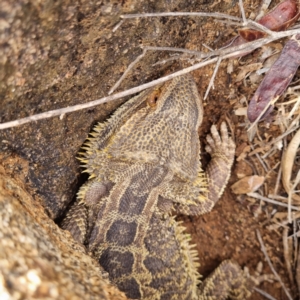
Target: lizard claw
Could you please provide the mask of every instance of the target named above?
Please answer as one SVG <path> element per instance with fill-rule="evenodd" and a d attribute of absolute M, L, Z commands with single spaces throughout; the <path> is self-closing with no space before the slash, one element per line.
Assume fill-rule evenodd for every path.
<path fill-rule="evenodd" d="M 220 153 L 226 159 L 233 160 L 233 158 L 235 151 L 235 145 L 231 137 L 229 136 L 227 127 L 225 122 L 221 122 L 220 133 L 217 130 L 215 125 L 212 125 L 211 130 L 211 134 L 206 137 L 208 144 L 205 148 L 208 153 L 213 157 L 214 156 L 220 156 Z"/>
<path fill-rule="evenodd" d="M 259 262 L 253 275 L 251 275 L 248 268 L 246 267 L 245 266 L 244 271 L 248 276 L 254 282 L 256 286 L 260 285 L 262 282 L 266 281 L 272 283 L 276 280 L 276 276 L 275 278 L 274 274 L 262 274 L 262 266 L 263 268 L 262 262 Z"/>

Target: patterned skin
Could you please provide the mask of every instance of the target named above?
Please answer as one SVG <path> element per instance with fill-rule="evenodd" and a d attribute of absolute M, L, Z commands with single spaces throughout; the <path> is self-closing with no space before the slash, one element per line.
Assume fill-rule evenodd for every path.
<path fill-rule="evenodd" d="M 69 230 L 75 239 L 86 246 L 88 250 L 108 273 L 111 280 L 131 299 L 200 299 L 204 300 L 225 299 L 229 296 L 233 299 L 244 299 L 249 296 L 255 283 L 236 263 L 229 261 L 223 262 L 208 279 L 200 284 L 197 268 L 197 253 L 189 243 L 191 237 L 184 233 L 184 227 L 177 223 L 173 212 L 191 215 L 198 215 L 209 212 L 222 194 L 227 183 L 234 158 L 235 144 L 228 134 L 226 125 L 222 122 L 219 134 L 215 126 L 211 126 L 211 134 L 207 136 L 208 145 L 206 149 L 212 158 L 205 173 L 201 168 L 198 129 L 202 122 L 203 116 L 202 102 L 193 79 L 189 74 L 176 78 L 160 87 L 147 90 L 123 104 L 108 121 L 97 125 L 83 148 L 80 159 L 86 172 L 90 175 L 88 182 L 81 187 L 75 204 L 71 207 L 62 223 L 62 228 Z"/>

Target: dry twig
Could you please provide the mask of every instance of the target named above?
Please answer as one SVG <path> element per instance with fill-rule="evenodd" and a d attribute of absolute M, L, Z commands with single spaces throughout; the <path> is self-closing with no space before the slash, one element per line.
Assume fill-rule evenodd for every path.
<path fill-rule="evenodd" d="M 221 58 L 219 58 L 214 69 L 213 75 L 211 77 L 209 84 L 205 93 L 204 99 L 205 101 L 207 97 L 212 86 L 213 86 L 214 80 L 216 76 L 218 70 L 221 62 Z"/>
<path fill-rule="evenodd" d="M 255 193 L 247 193 L 247 196 L 261 200 L 267 202 L 280 206 L 289 208 L 289 205 L 272 199 L 259 195 L 261 194 Z M 300 207 L 290 205 L 292 206 L 290 206 L 292 210 L 300 211 Z"/>
<path fill-rule="evenodd" d="M 261 249 L 264 255 L 267 262 L 268 262 L 269 266 L 273 273 L 275 277 L 280 283 L 283 289 L 289 300 L 293 300 L 293 299 L 282 281 L 279 275 L 276 271 L 268 255 L 263 241 L 260 233 L 259 230 L 256 230 L 257 237 L 261 247 Z"/>
<path fill-rule="evenodd" d="M 298 250 L 297 260 L 296 275 L 296 279 L 298 290 L 299 295 L 300 293 L 300 251 Z"/>
<path fill-rule="evenodd" d="M 294 285 L 294 281 L 292 271 L 290 256 L 290 254 L 288 242 L 288 232 L 289 228 L 288 227 L 284 227 L 286 228 L 283 228 L 283 251 L 286 268 L 289 276 L 290 283 L 293 285 Z"/>
<path fill-rule="evenodd" d="M 282 179 L 283 185 L 286 191 L 289 195 L 289 199 L 290 199 L 294 198 L 300 201 L 300 196 L 294 194 L 295 187 L 296 187 L 300 180 L 300 170 L 298 173 L 294 184 L 291 184 L 292 169 L 294 164 L 295 157 L 300 144 L 300 131 L 299 129 L 290 142 L 287 148 L 284 152 L 282 158 Z"/>
<path fill-rule="evenodd" d="M 278 300 L 276 299 L 264 291 L 256 287 L 255 286 L 254 290 L 262 295 L 267 299 L 272 300 Z"/>
<path fill-rule="evenodd" d="M 225 19 L 233 20 L 239 22 L 238 24 L 240 24 L 241 20 L 240 18 L 225 14 L 221 13 L 214 13 L 194 12 L 164 12 L 162 13 L 151 13 L 131 14 L 121 15 L 120 17 L 123 19 L 139 18 L 152 17 L 164 17 L 183 16 L 194 17 L 192 16 L 199 17 L 209 17 Z"/>

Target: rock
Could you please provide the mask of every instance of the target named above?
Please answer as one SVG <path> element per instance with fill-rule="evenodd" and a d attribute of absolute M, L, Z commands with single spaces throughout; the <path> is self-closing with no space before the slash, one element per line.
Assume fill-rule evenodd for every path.
<path fill-rule="evenodd" d="M 60 229 L 45 213 L 43 208 L 24 188 L 22 181 L 17 178 L 12 178 L 0 164 L 0 287 L 0 299 L 30 299 L 34 298 L 43 299 L 113 299 L 122 300 L 127 298 L 105 279 L 106 274 L 92 258 L 85 254 L 85 250 L 71 238 L 69 233 Z M 19 158 L 18 163 L 23 162 Z"/>

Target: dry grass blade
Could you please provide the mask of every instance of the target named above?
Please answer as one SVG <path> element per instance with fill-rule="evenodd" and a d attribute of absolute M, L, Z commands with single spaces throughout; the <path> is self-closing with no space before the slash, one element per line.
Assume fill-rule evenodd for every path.
<path fill-rule="evenodd" d="M 279 187 L 280 182 L 282 174 L 282 169 L 281 164 L 279 168 L 279 169 L 276 180 L 276 184 L 274 190 L 275 195 L 278 193 Z M 280 162 L 278 163 L 280 164 Z"/>
<path fill-rule="evenodd" d="M 138 56 L 127 68 L 120 78 L 110 90 L 109 89 L 108 95 L 112 94 L 117 88 L 121 83 L 125 77 L 126 77 L 129 72 L 134 66 L 136 64 L 144 57 L 147 51 L 147 49 L 144 49 L 141 55 Z"/>
<path fill-rule="evenodd" d="M 267 299 L 272 300 L 278 300 L 276 299 L 264 291 L 260 289 L 255 287 L 254 290 L 258 293 L 262 295 Z"/>
<path fill-rule="evenodd" d="M 300 181 L 300 169 L 298 172 L 294 183 L 289 191 L 288 198 L 288 220 L 289 218 L 290 222 L 292 222 L 291 217 L 291 207 L 292 199 L 294 198 L 299 199 L 299 196 L 295 194 L 295 189 L 298 184 Z"/>
<path fill-rule="evenodd" d="M 287 148 L 284 152 L 282 158 L 282 179 L 283 185 L 287 193 L 290 195 L 292 194 L 292 186 L 291 182 L 292 170 L 297 151 L 299 147 L 300 143 L 300 131 L 299 129 L 290 142 Z M 300 200 L 300 198 L 298 195 L 294 195 L 290 197 L 294 197 L 298 200 Z M 298 174 L 297 177 L 299 176 Z M 296 180 L 297 181 L 300 179 Z"/>
<path fill-rule="evenodd" d="M 296 279 L 298 290 L 299 295 L 300 293 L 300 251 L 298 250 L 297 262 L 296 273 Z"/>
<path fill-rule="evenodd" d="M 290 126 L 287 130 L 275 139 L 274 139 L 269 142 L 265 144 L 265 147 L 268 147 L 279 142 L 280 141 L 285 137 L 291 133 L 299 128 L 299 126 L 298 125 L 294 125 L 293 127 Z M 257 153 L 257 150 L 255 150 L 251 151 L 248 155 L 249 156 L 251 156 Z M 264 149 L 260 149 L 261 152 Z"/>
<path fill-rule="evenodd" d="M 261 4 L 260 10 L 255 19 L 256 20 L 258 20 L 263 17 L 263 14 L 264 16 L 267 9 L 272 1 L 273 0 L 263 0 Z"/>
<path fill-rule="evenodd" d="M 209 84 L 205 93 L 204 99 L 205 101 L 207 97 L 211 88 L 213 85 L 214 80 L 218 70 L 221 62 L 221 58 L 219 58 L 217 62 L 212 76 L 211 77 Z"/>
<path fill-rule="evenodd" d="M 241 22 L 240 18 L 225 14 L 221 13 L 214 13 L 194 12 L 165 12 L 161 13 L 149 13 L 135 14 L 131 14 L 121 15 L 120 17 L 123 19 L 139 18 L 152 17 L 168 17 L 185 16 L 194 17 L 192 16 L 199 17 L 211 17 L 216 18 L 227 19 L 236 21 Z"/>
<path fill-rule="evenodd" d="M 277 212 L 272 219 L 272 222 L 275 223 L 268 226 L 266 227 L 270 230 L 276 230 L 279 228 L 284 227 L 284 228 L 288 226 L 289 223 L 287 219 L 287 213 L 285 212 Z M 292 214 L 293 220 L 298 220 L 296 219 L 300 218 L 300 212 L 298 211 L 293 211 Z"/>
<path fill-rule="evenodd" d="M 270 169 L 270 168 L 267 164 L 267 162 L 262 158 L 264 157 L 259 156 L 259 154 L 255 152 L 257 150 L 255 149 L 254 151 L 254 147 L 252 144 L 251 147 L 252 151 L 253 149 L 252 153 L 254 152 L 255 155 L 262 166 L 265 172 L 268 173 Z M 250 154 L 249 155 L 250 157 Z"/>
<path fill-rule="evenodd" d="M 259 195 L 261 194 L 255 193 L 247 193 L 247 196 L 254 198 L 270 203 L 280 206 L 285 207 L 289 207 L 289 205 L 272 199 Z M 300 211 L 300 207 L 294 206 L 291 205 L 290 208 L 293 210 Z"/>
<path fill-rule="evenodd" d="M 259 230 L 256 230 L 257 237 L 261 247 L 261 249 L 264 255 L 267 262 L 268 262 L 269 266 L 273 273 L 275 277 L 280 283 L 283 289 L 289 300 L 291 300 L 293 299 L 282 281 L 279 275 L 276 271 L 268 255 L 263 241 L 260 233 Z"/>
<path fill-rule="evenodd" d="M 295 104 L 289 113 L 287 118 L 289 119 L 295 114 L 298 109 L 300 105 L 300 96 L 299 96 L 295 99 L 292 100 L 296 102 Z"/>
<path fill-rule="evenodd" d="M 300 196 L 295 194 L 295 191 L 296 187 L 300 181 L 300 170 L 298 173 L 295 180 L 294 184 L 291 183 L 292 170 L 293 168 L 296 155 L 298 149 L 300 144 L 300 130 L 298 130 L 290 142 L 287 148 L 283 153 L 282 158 L 282 182 L 285 190 L 288 194 L 288 219 L 290 223 L 292 222 L 291 209 L 292 211 L 291 206 L 292 200 L 293 200 L 299 203 L 300 201 Z M 298 100 L 294 106 L 298 105 Z M 296 119 L 296 121 L 299 117 L 299 115 Z"/>
<path fill-rule="evenodd" d="M 290 254 L 288 242 L 288 233 L 289 229 L 290 228 L 286 227 L 284 228 L 283 229 L 283 246 L 284 252 L 283 250 L 284 256 L 284 257 L 286 268 L 288 272 L 289 278 L 291 284 L 294 285 L 294 280 L 292 272 L 292 268 L 291 263 Z"/>
<path fill-rule="evenodd" d="M 119 86 L 124 79 L 126 77 L 130 70 L 132 70 L 135 65 L 146 55 L 147 51 L 163 51 L 180 52 L 192 55 L 195 55 L 200 57 L 207 56 L 207 53 L 202 53 L 202 52 L 185 49 L 181 48 L 165 47 L 161 47 L 145 46 L 147 47 L 143 47 L 143 52 L 129 65 L 120 78 L 110 90 L 108 93 L 109 95 L 115 91 Z"/>
<path fill-rule="evenodd" d="M 286 203 L 288 203 L 288 197 L 284 197 L 279 195 L 273 194 L 269 194 L 268 197 L 273 199 L 276 200 L 282 201 Z M 298 206 L 299 204 L 300 206 L 300 202 L 296 200 L 294 200 L 294 204 Z"/>
<path fill-rule="evenodd" d="M 275 104 L 279 97 L 276 97 L 274 98 L 269 102 L 268 103 L 264 108 L 256 119 L 251 125 L 248 129 L 247 131 L 253 130 L 252 129 L 262 118 L 269 108 Z"/>
<path fill-rule="evenodd" d="M 243 4 L 243 0 L 239 0 L 239 7 L 242 15 L 243 23 L 243 24 L 247 24 L 247 21 L 245 13 Z"/>

